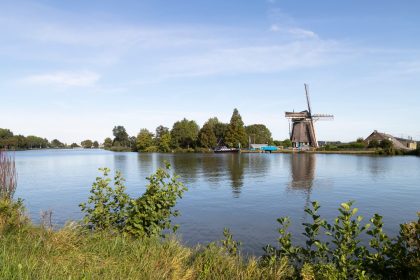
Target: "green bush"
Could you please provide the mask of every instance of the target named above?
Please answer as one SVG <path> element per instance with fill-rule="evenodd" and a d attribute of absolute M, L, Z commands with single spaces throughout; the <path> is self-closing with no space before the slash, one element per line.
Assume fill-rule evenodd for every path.
<path fill-rule="evenodd" d="M 289 218 L 285 217 L 277 219 L 281 226 L 279 230 L 280 235 L 278 248 L 268 245 L 265 248 L 264 263 L 272 263 L 279 259 L 288 258 L 295 269 L 297 275 L 305 279 L 418 279 L 420 275 L 420 212 L 418 221 L 402 225 L 399 236 L 395 239 L 390 239 L 383 231 L 382 217 L 377 214 L 370 220 L 373 226 L 369 231 L 371 224 L 361 225 L 362 217 L 357 215 L 358 209 L 352 207 L 352 202 L 342 203 L 339 209 L 339 214 L 332 225 L 322 218 L 318 213 L 320 207 L 317 202 L 312 202 L 312 208 L 306 208 L 305 212 L 311 217 L 312 223 L 303 223 L 306 239 L 305 246 L 293 246 L 292 237 L 288 229 L 290 222 Z M 368 247 L 362 246 L 360 236 L 364 233 L 371 237 Z M 323 234 L 323 239 L 319 236 Z"/>
<path fill-rule="evenodd" d="M 151 147 L 147 147 L 144 151 L 145 152 L 153 153 L 155 152 L 159 152 L 159 147 L 157 146 L 149 146 Z"/>
<path fill-rule="evenodd" d="M 19 199 L 19 200 L 15 201 L 7 199 L 0 199 L 0 233 L 7 233 L 9 232 L 23 229 L 28 223 L 29 219 L 25 216 L 24 211 L 23 201 Z"/>
<path fill-rule="evenodd" d="M 97 177 L 95 182 L 92 187 L 90 196 L 87 202 L 80 204 L 81 209 L 85 214 L 83 221 L 85 226 L 91 230 L 105 230 L 114 231 L 129 235 L 138 237 L 143 236 L 152 236 L 161 235 L 163 230 L 168 229 L 176 231 L 177 226 L 171 224 L 171 218 L 179 215 L 178 211 L 173 209 L 177 201 L 187 189 L 179 180 L 177 176 L 172 176 L 167 172 L 171 169 L 168 163 L 165 169 L 159 168 L 156 173 L 147 178 L 149 182 L 145 193 L 141 196 L 137 198 L 131 198 L 125 191 L 124 180 L 121 175 L 117 170 L 114 180 L 114 187 L 110 186 L 111 179 L 109 176 L 110 169 L 100 169 L 103 173 L 103 177 Z"/>

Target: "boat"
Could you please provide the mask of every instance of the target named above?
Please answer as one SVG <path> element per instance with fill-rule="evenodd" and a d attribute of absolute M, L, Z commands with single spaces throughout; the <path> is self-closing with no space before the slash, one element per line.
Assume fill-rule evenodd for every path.
<path fill-rule="evenodd" d="M 214 153 L 239 153 L 240 151 L 240 149 L 236 148 L 229 148 L 225 146 L 219 146 L 213 149 Z"/>

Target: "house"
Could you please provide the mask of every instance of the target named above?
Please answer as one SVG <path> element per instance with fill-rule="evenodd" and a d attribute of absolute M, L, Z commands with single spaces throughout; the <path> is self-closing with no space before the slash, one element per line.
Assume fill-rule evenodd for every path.
<path fill-rule="evenodd" d="M 389 134 L 379 132 L 376 130 L 364 140 L 368 144 L 372 141 L 378 141 L 379 143 L 384 140 L 388 140 L 392 142 L 394 147 L 394 148 L 402 150 L 415 150 L 417 147 L 417 142 L 412 140 L 413 139 L 408 139 L 398 138 L 393 136 Z"/>

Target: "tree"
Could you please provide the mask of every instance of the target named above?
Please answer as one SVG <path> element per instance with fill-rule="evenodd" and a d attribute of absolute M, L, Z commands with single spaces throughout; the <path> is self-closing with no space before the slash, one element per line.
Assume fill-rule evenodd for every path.
<path fill-rule="evenodd" d="M 118 145 L 120 146 L 127 147 L 129 143 L 129 138 L 128 134 L 123 126 L 115 126 L 113 129 L 113 133 L 114 137 L 115 137 L 113 141 L 113 145 Z"/>
<path fill-rule="evenodd" d="M 104 141 L 104 146 L 107 150 L 108 149 L 112 147 L 112 142 L 113 142 L 111 138 L 107 137 Z"/>
<path fill-rule="evenodd" d="M 228 128 L 228 124 L 219 122 L 214 125 L 214 132 L 217 140 L 217 144 L 224 144 L 225 142 L 225 138 Z"/>
<path fill-rule="evenodd" d="M 92 148 L 93 142 L 90 140 L 85 140 L 81 142 L 81 146 L 86 149 L 88 149 Z"/>
<path fill-rule="evenodd" d="M 161 125 L 156 128 L 155 139 L 157 143 L 158 144 L 160 140 L 163 135 L 171 133 L 169 132 L 169 128 L 165 127 Z"/>
<path fill-rule="evenodd" d="M 369 142 L 368 148 L 378 148 L 380 145 L 379 141 L 377 140 L 373 140 Z"/>
<path fill-rule="evenodd" d="M 99 148 L 99 144 L 98 141 L 94 141 L 93 144 L 93 148 L 97 148 L 95 149 Z"/>
<path fill-rule="evenodd" d="M 385 139 L 380 142 L 380 147 L 385 150 L 393 148 L 394 144 L 393 146 L 393 142 L 387 139 Z"/>
<path fill-rule="evenodd" d="M 81 147 L 76 143 L 72 143 L 70 146 L 72 149 L 75 148 Z"/>
<path fill-rule="evenodd" d="M 197 139 L 198 139 L 199 127 L 196 122 L 192 120 L 190 121 L 185 118 L 183 120 L 175 122 L 171 131 L 171 136 L 172 146 L 176 148 L 180 147 L 183 148 L 189 148 L 196 145 Z"/>
<path fill-rule="evenodd" d="M 0 128 L 0 139 L 4 139 L 13 137 L 13 132 L 8 129 L 6 129 Z"/>
<path fill-rule="evenodd" d="M 225 144 L 229 146 L 230 147 L 246 146 L 248 141 L 247 138 L 246 132 L 244 126 L 241 116 L 236 108 L 235 108 L 233 113 L 229 124 L 228 127 L 225 138 Z"/>
<path fill-rule="evenodd" d="M 156 132 L 154 140 L 155 144 L 160 152 L 168 152 L 172 149 L 170 149 L 171 141 L 171 135 L 168 128 L 161 125 L 156 128 Z"/>
<path fill-rule="evenodd" d="M 137 136 L 137 140 L 136 145 L 138 150 L 141 151 L 145 151 L 145 150 L 153 145 L 153 133 L 146 129 L 141 129 L 138 135 Z"/>
<path fill-rule="evenodd" d="M 262 124 L 254 124 L 252 125 L 244 127 L 247 134 L 249 140 L 250 137 L 252 143 L 257 144 L 272 144 L 273 142 L 270 130 L 264 125 Z"/>
<path fill-rule="evenodd" d="M 54 148 L 63 148 L 65 145 L 57 139 L 55 139 L 51 141 L 51 147 Z"/>
<path fill-rule="evenodd" d="M 32 149 L 33 148 L 46 148 L 48 145 L 49 144 L 47 139 L 43 139 L 39 137 L 30 135 L 26 137 L 28 148 Z"/>
<path fill-rule="evenodd" d="M 285 148 L 292 147 L 292 141 L 290 139 L 286 139 L 282 142 L 282 146 Z"/>
<path fill-rule="evenodd" d="M 170 152 L 171 150 L 170 145 L 171 147 L 171 134 L 169 133 L 162 135 L 159 142 L 158 147 L 159 151 L 162 152 Z"/>
<path fill-rule="evenodd" d="M 199 142 L 202 147 L 208 148 L 212 148 L 216 146 L 217 144 L 217 140 L 216 136 L 214 132 L 214 127 L 215 123 L 211 122 L 212 119 L 211 119 L 205 123 L 201 129 L 198 136 Z"/>

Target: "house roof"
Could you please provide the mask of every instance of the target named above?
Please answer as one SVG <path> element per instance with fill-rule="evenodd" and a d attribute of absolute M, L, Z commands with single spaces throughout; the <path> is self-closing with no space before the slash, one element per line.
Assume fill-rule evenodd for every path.
<path fill-rule="evenodd" d="M 384 140 L 386 139 L 391 141 L 393 144 L 395 148 L 400 149 L 407 150 L 408 148 L 402 143 L 399 141 L 410 141 L 412 140 L 400 139 L 402 138 L 397 139 L 397 138 L 391 135 L 386 133 L 382 133 L 375 130 L 366 140 L 369 141 L 369 137 L 370 138 L 375 136 L 383 139 Z"/>

